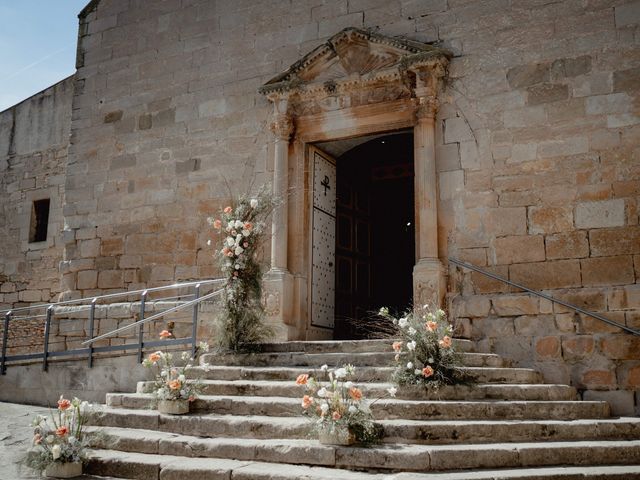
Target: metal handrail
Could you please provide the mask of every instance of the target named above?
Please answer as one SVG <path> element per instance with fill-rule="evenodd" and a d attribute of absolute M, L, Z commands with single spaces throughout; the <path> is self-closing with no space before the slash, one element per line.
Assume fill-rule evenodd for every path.
<path fill-rule="evenodd" d="M 539 291 L 533 290 L 527 287 L 490 272 L 474 265 L 449 256 L 448 261 L 460 267 L 474 271 L 529 293 L 571 309 L 577 312 L 591 317 L 615 327 L 619 328 L 632 334 L 640 336 L 640 331 L 631 328 L 625 325 L 620 324 L 598 314 L 581 308 L 576 305 L 570 303 L 556 298 Z"/>
<path fill-rule="evenodd" d="M 78 299 L 43 304 L 39 304 L 28 306 L 9 309 L 0 310 L 0 315 L 3 315 L 9 312 L 15 313 L 15 312 L 40 308 L 47 308 L 51 306 L 58 306 L 79 304 L 96 299 L 108 299 L 141 294 L 145 292 L 149 293 L 152 292 L 199 285 L 222 283 L 227 280 L 223 278 L 215 279 L 180 283 L 164 286 L 130 291 L 126 291 L 96 296 L 86 297 Z"/>

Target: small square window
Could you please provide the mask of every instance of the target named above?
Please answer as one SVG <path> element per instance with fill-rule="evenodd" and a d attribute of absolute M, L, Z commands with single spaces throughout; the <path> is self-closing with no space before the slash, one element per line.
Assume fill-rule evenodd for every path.
<path fill-rule="evenodd" d="M 41 199 L 33 202 L 32 206 L 30 227 L 29 236 L 29 241 L 30 243 L 46 241 L 47 237 L 49 213 L 50 207 L 50 199 Z"/>

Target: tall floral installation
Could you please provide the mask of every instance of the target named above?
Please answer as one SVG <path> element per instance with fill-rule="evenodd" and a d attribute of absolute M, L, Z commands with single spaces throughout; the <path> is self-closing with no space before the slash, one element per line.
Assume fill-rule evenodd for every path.
<path fill-rule="evenodd" d="M 261 301 L 261 293 L 262 267 L 258 261 L 258 250 L 264 238 L 266 219 L 276 205 L 276 201 L 264 186 L 255 197 L 241 196 L 234 206 L 226 206 L 221 213 L 219 218 L 208 219 L 213 228 L 222 238 L 221 244 L 216 254 L 219 260 L 221 269 L 227 280 L 220 319 L 219 344 L 221 348 L 239 352 L 246 345 L 258 343 L 271 335 L 271 329 L 263 323 L 264 311 Z"/>
<path fill-rule="evenodd" d="M 395 368 L 392 379 L 399 385 L 418 385 L 432 388 L 459 383 L 469 383 L 468 378 L 461 366 L 461 356 L 454 346 L 452 338 L 452 328 L 447 320 L 445 312 L 440 309 L 432 309 L 427 304 L 406 313 L 405 317 L 397 318 L 391 315 L 386 307 L 381 308 L 379 313 L 382 317 L 391 320 L 396 329 L 396 337 L 400 338 L 392 343 L 395 354 Z"/>
<path fill-rule="evenodd" d="M 199 355 L 209 351 L 209 345 L 204 342 L 200 342 L 196 350 L 196 355 L 192 357 L 189 352 L 182 352 L 178 358 L 176 354 L 166 351 L 156 351 L 143 360 L 144 366 L 154 371 L 155 380 L 147 391 L 153 393 L 158 409 L 161 413 L 176 414 L 189 413 L 189 404 L 196 400 L 202 388 L 202 383 L 198 380 L 186 380 L 186 371 L 192 367 Z M 162 330 L 159 335 L 161 339 L 170 338 L 171 334 L 168 330 Z"/>
<path fill-rule="evenodd" d="M 32 422 L 34 428 L 33 445 L 22 462 L 26 466 L 46 475 L 61 478 L 69 478 L 81 475 L 82 471 L 82 465 L 87 459 L 87 450 L 89 442 L 84 430 L 84 426 L 92 407 L 88 402 L 75 398 L 71 400 L 65 398 L 61 395 L 57 403 L 57 409 L 48 417 L 37 415 Z"/>
<path fill-rule="evenodd" d="M 335 369 L 329 369 L 327 365 L 322 365 L 321 371 L 326 380 L 319 380 L 315 377 L 308 374 L 302 374 L 297 377 L 296 384 L 305 387 L 306 392 L 302 398 L 303 415 L 307 416 L 312 422 L 312 433 L 316 435 L 321 443 L 328 444 L 349 445 L 357 442 L 365 445 L 378 442 L 382 434 L 382 427 L 375 423 L 373 415 L 370 408 L 372 403 L 366 400 L 361 389 L 352 380 L 355 374 L 355 367 L 348 365 Z M 388 393 L 394 397 L 395 388 L 389 388 Z"/>

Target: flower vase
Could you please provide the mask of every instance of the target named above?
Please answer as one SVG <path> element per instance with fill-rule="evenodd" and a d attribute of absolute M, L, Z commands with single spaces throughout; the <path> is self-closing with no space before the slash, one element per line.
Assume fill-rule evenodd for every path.
<path fill-rule="evenodd" d="M 331 429 L 327 428 L 319 431 L 318 439 L 321 444 L 330 445 L 337 445 L 346 446 L 351 445 L 355 443 L 355 436 L 350 429 L 346 428 L 335 428 Z"/>
<path fill-rule="evenodd" d="M 83 467 L 81 462 L 53 462 L 47 466 L 45 470 L 45 474 L 47 477 L 60 478 L 73 478 L 81 476 Z"/>
<path fill-rule="evenodd" d="M 176 415 L 180 415 L 185 414 L 189 412 L 189 401 L 185 399 L 179 399 L 177 400 L 158 400 L 157 408 L 160 413 L 165 414 Z"/>

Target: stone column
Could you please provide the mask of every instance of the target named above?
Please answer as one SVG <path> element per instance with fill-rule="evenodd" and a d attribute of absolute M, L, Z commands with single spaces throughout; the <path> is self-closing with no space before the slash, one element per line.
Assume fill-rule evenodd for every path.
<path fill-rule="evenodd" d="M 413 273 L 414 305 L 429 304 L 440 307 L 446 292 L 445 272 L 444 267 L 438 256 L 438 225 L 437 202 L 438 198 L 435 153 L 435 119 L 439 102 L 436 97 L 440 78 L 445 74 L 436 64 L 416 70 L 416 86 L 415 90 L 416 104 L 416 123 L 414 127 L 414 160 L 415 176 L 414 180 L 416 249 L 416 262 Z"/>
<path fill-rule="evenodd" d="M 275 136 L 272 191 L 278 199 L 279 203 L 272 214 L 271 263 L 270 269 L 265 276 L 263 284 L 263 302 L 268 321 L 274 329 L 276 340 L 288 340 L 288 326 L 294 323 L 292 318 L 294 289 L 293 288 L 293 277 L 288 269 L 287 260 L 288 236 L 288 168 L 289 144 L 293 130 L 293 122 L 287 111 L 288 107 L 288 102 L 286 98 L 273 98 L 274 110 L 274 119 L 271 125 L 271 129 Z"/>

